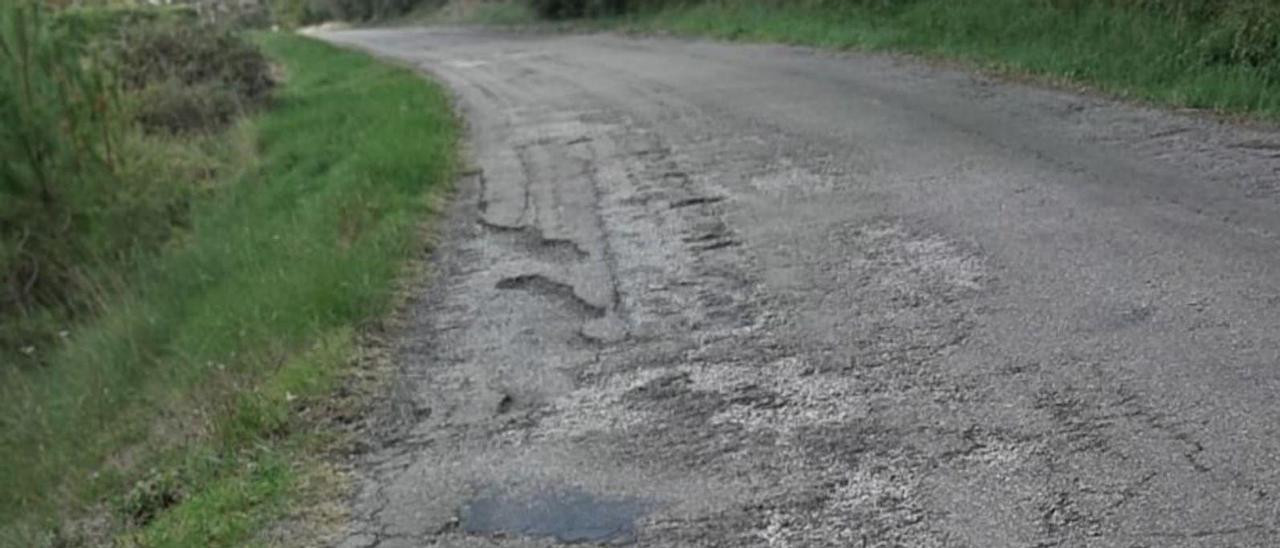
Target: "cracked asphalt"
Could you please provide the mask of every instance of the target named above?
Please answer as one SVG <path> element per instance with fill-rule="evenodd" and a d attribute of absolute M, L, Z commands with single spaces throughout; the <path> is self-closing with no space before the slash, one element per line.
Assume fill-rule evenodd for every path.
<path fill-rule="evenodd" d="M 1280 134 L 1008 82 L 897 57 L 614 35 L 536 35 L 473 29 L 404 29 L 322 32 L 323 38 L 410 63 L 453 88 L 469 126 L 469 153 L 478 171 L 463 179 L 443 226 L 431 286 L 414 304 L 397 346 L 401 375 L 371 427 L 346 547 L 548 546 L 563 542 L 671 546 L 1142 547 L 1280 547 Z"/>

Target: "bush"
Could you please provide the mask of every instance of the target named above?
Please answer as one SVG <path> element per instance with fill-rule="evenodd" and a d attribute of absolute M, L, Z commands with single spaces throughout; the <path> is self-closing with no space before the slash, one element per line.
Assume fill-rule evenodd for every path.
<path fill-rule="evenodd" d="M 242 112 L 241 102 L 234 92 L 223 86 L 206 83 L 186 85 L 174 78 L 145 88 L 136 94 L 135 118 L 142 127 L 150 131 L 162 131 L 171 134 L 190 133 L 225 128 Z"/>
<path fill-rule="evenodd" d="M 177 5 L 161 7 L 130 7 L 124 6 L 71 8 L 57 12 L 53 20 L 53 25 L 66 32 L 67 36 L 75 36 L 85 40 L 117 37 L 123 30 L 149 24 L 196 24 L 198 20 L 198 12 L 190 5 Z"/>
<path fill-rule="evenodd" d="M 365 21 L 390 18 L 406 14 L 423 4 L 435 3 L 437 0 L 306 0 L 306 7 L 301 10 L 315 20 L 334 19 L 349 21 Z"/>
<path fill-rule="evenodd" d="M 598 17 L 622 14 L 630 9 L 635 9 L 641 6 L 642 2 L 623 0 L 532 0 L 532 5 L 536 13 L 541 17 L 549 19 L 565 19 L 585 17 Z"/>
<path fill-rule="evenodd" d="M 172 132 L 221 129 L 241 111 L 265 104 L 273 85 L 268 62 L 260 51 L 227 31 L 204 25 L 151 24 L 132 27 L 124 33 L 114 53 L 124 90 L 138 92 L 141 99 L 138 120 L 147 130 L 164 130 Z"/>
<path fill-rule="evenodd" d="M 228 32 L 191 24 L 189 10 L 70 10 L 52 16 L 35 0 L 0 2 L 0 154 L 5 159 L 0 165 L 0 364 L 39 363 L 44 352 L 57 344 L 58 334 L 92 312 L 120 285 L 127 285 L 128 271 L 184 225 L 192 189 L 211 176 L 217 150 L 204 150 L 205 136 L 228 125 L 240 112 L 267 101 L 272 86 L 267 60 L 254 48 Z M 138 125 L 162 136 L 148 137 L 137 129 Z M 127 33 L 111 25 L 126 25 Z"/>
<path fill-rule="evenodd" d="M 67 293 L 84 282 L 83 264 L 90 255 L 105 252 L 87 245 L 99 236 L 105 200 L 115 187 L 115 170 L 121 162 L 117 152 L 123 126 L 111 73 L 64 29 L 54 28 L 38 4 L 10 3 L 0 7 L 0 154 L 6 159 L 0 166 L 0 320 L 38 316 L 42 307 L 67 307 Z M 10 330 L 0 329 L 0 344 L 10 343 Z"/>
<path fill-rule="evenodd" d="M 287 28 L 294 28 L 324 21 L 324 14 L 318 13 L 310 0 L 271 0 L 270 9 L 272 21 L 282 25 Z"/>

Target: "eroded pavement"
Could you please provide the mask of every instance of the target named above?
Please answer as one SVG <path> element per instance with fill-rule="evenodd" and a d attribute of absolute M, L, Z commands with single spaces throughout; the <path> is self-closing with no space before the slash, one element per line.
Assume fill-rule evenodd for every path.
<path fill-rule="evenodd" d="M 618 37 L 503 34 L 484 30 L 386 29 L 326 33 L 324 38 L 402 60 L 437 75 L 456 92 L 468 122 L 475 173 L 463 180 L 444 227 L 431 288 L 414 306 L 399 352 L 403 371 L 360 464 L 362 482 L 346 546 L 546 546 L 566 542 L 668 546 L 1258 546 L 1280 546 L 1280 352 L 1280 135 L 1039 89 L 884 56 L 822 54 L 805 49 Z"/>

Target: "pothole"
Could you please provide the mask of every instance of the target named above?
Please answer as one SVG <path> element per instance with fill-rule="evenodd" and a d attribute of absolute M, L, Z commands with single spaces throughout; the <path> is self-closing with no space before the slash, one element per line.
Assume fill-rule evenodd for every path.
<path fill-rule="evenodd" d="M 461 527 L 467 534 L 482 535 L 509 535 L 551 538 L 563 543 L 630 544 L 636 541 L 636 520 L 647 513 L 649 505 L 640 499 L 600 497 L 577 489 L 550 489 L 524 493 L 494 492 L 472 500 L 461 512 Z"/>
<path fill-rule="evenodd" d="M 496 288 L 500 290 L 520 290 L 552 300 L 560 302 L 566 307 L 582 317 L 599 319 L 605 317 L 607 312 L 605 308 L 594 304 L 584 299 L 577 294 L 572 285 L 556 280 L 540 274 L 526 274 L 504 278 L 497 282 Z"/>

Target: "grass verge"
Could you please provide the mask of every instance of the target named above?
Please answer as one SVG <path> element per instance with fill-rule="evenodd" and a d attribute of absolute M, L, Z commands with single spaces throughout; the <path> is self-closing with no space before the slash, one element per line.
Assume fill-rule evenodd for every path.
<path fill-rule="evenodd" d="M 788 43 L 839 49 L 893 50 L 963 61 L 999 71 L 1045 77 L 1058 82 L 1084 84 L 1111 94 L 1168 106 L 1211 110 L 1273 119 L 1280 118 L 1280 59 L 1242 55 L 1248 52 L 1236 27 L 1226 26 L 1280 24 L 1269 20 L 1232 21 L 1177 18 L 1114 2 L 1043 2 L 1023 0 L 985 0 L 977 3 L 950 0 L 916 0 L 901 2 L 782 2 L 735 0 L 678 3 L 609 20 L 610 26 L 645 32 L 664 32 L 732 40 Z"/>
<path fill-rule="evenodd" d="M 527 1 L 519 0 L 462 0 L 449 2 L 441 6 L 427 3 L 401 17 L 394 20 L 394 24 L 472 24 L 502 26 L 535 24 L 539 18 Z"/>
<path fill-rule="evenodd" d="M 192 227 L 137 271 L 92 324 L 72 331 L 42 369 L 4 371 L 0 390 L 0 545 L 27 546 L 113 542 L 128 546 L 239 546 L 262 541 L 261 531 L 326 474 L 317 455 L 339 438 L 323 421 L 333 413 L 333 396 L 350 378 L 362 328 L 388 313 L 405 263 L 421 251 L 420 225 L 432 214 L 434 199 L 453 177 L 457 132 L 446 92 L 409 71 L 301 37 L 270 33 L 257 40 L 288 76 L 273 108 L 250 121 L 246 129 L 256 142 L 253 166 L 192 204 Z"/>

